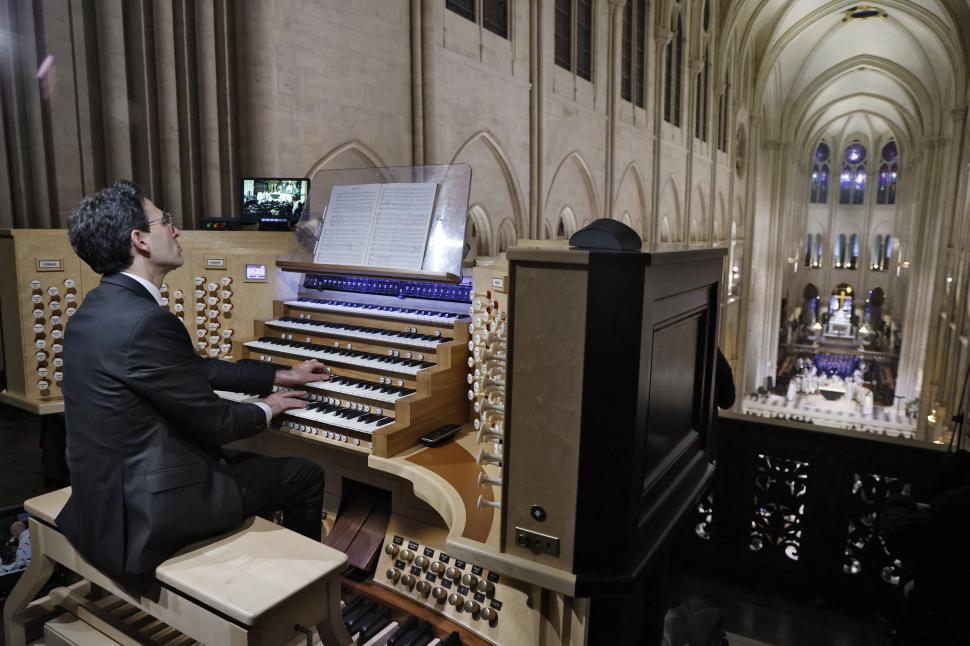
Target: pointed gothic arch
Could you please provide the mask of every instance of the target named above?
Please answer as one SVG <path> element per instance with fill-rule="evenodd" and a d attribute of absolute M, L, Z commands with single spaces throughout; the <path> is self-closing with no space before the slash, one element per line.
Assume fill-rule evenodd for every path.
<path fill-rule="evenodd" d="M 639 233 L 649 230 L 647 224 L 648 218 L 646 192 L 642 173 L 634 160 L 625 169 L 620 180 L 616 194 L 616 198 L 613 208 L 613 213 L 627 213 L 631 221 L 625 222 Z"/>
<path fill-rule="evenodd" d="M 481 130 L 474 134 L 462 143 L 455 152 L 449 163 L 456 163 L 462 155 L 466 153 L 478 143 L 482 143 L 491 154 L 500 172 L 504 179 L 509 200 L 512 206 L 512 214 L 517 233 L 522 234 L 528 231 L 528 224 L 527 211 L 524 201 L 524 192 L 519 184 L 518 178 L 513 169 L 511 161 L 497 137 L 487 130 Z"/>
<path fill-rule="evenodd" d="M 574 217 L 573 222 L 575 226 L 577 213 L 582 220 L 588 219 L 593 220 L 600 218 L 599 199 L 596 183 L 588 165 L 578 151 L 572 151 L 563 158 L 552 177 L 544 204 L 544 220 L 547 227 L 556 227 L 564 207 L 568 206 Z M 577 182 L 583 189 L 576 187 Z M 580 207 L 588 205 L 586 209 Z"/>
<path fill-rule="evenodd" d="M 675 176 L 669 175 L 661 193 L 659 213 L 660 217 L 660 221 L 666 221 L 668 229 L 668 237 L 667 241 L 676 241 L 669 235 L 674 231 L 679 232 L 683 230 L 681 224 L 683 221 L 683 215 L 681 209 L 681 202 L 679 190 Z M 658 230 L 658 238 L 664 241 L 660 235 Z"/>
<path fill-rule="evenodd" d="M 480 256 L 489 256 L 493 254 L 493 236 L 491 222 L 487 212 L 480 204 L 476 203 L 469 208 L 465 236 L 465 247 L 463 255 L 463 262 L 469 262 Z"/>
<path fill-rule="evenodd" d="M 322 170 L 369 167 L 378 168 L 383 168 L 387 165 L 374 150 L 358 139 L 353 139 L 334 148 L 311 166 L 306 175 L 312 179 L 315 174 Z"/>

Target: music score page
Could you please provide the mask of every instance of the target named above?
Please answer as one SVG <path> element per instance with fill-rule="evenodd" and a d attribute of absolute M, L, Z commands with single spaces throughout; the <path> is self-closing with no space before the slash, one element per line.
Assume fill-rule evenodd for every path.
<path fill-rule="evenodd" d="M 366 266 L 420 271 L 423 263 L 438 184 L 427 182 L 350 185 L 333 187 L 330 199 L 314 255 L 314 263 Z"/>

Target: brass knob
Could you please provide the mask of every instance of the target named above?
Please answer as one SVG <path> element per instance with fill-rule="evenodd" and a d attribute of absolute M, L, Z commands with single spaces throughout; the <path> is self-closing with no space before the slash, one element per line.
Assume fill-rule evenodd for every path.
<path fill-rule="evenodd" d="M 436 585 L 431 591 L 431 595 L 438 603 L 442 603 L 447 597 L 447 593 L 445 589 Z"/>
<path fill-rule="evenodd" d="M 478 582 L 478 578 L 474 575 L 470 573 L 465 573 L 461 579 L 461 583 L 466 586 L 470 588 L 475 588 Z"/>
<path fill-rule="evenodd" d="M 461 596 L 453 592 L 448 595 L 448 603 L 456 607 L 460 607 L 462 605 L 463 599 Z"/>
<path fill-rule="evenodd" d="M 429 558 L 423 555 L 419 555 L 414 559 L 414 564 L 419 567 L 423 570 L 427 569 L 429 564 Z"/>
<path fill-rule="evenodd" d="M 428 581 L 424 580 L 417 581 L 416 588 L 417 590 L 422 596 L 427 597 L 431 589 L 431 585 Z"/>
<path fill-rule="evenodd" d="M 392 543 L 388 543 L 385 547 L 385 552 L 392 557 L 396 557 L 399 552 L 399 547 Z"/>
<path fill-rule="evenodd" d="M 402 549 L 399 555 L 401 559 L 407 562 L 411 562 L 414 557 L 414 553 L 408 549 Z"/>
<path fill-rule="evenodd" d="M 480 610 L 480 605 L 475 601 L 470 599 L 464 602 L 463 608 L 465 611 L 470 613 L 473 615 L 477 615 Z"/>
<path fill-rule="evenodd" d="M 493 625 L 497 622 L 498 614 L 492 607 L 486 607 L 481 610 L 480 614 L 480 618 L 488 622 Z"/>
<path fill-rule="evenodd" d="M 448 567 L 445 574 L 446 578 L 451 579 L 457 579 L 461 576 L 461 572 L 457 568 L 453 567 Z"/>
<path fill-rule="evenodd" d="M 410 574 L 404 574 L 401 578 L 401 583 L 410 590 L 414 587 L 416 580 L 414 576 Z"/>
<path fill-rule="evenodd" d="M 430 564 L 430 571 L 440 576 L 445 570 L 445 566 L 441 561 L 436 561 Z"/>
<path fill-rule="evenodd" d="M 401 575 L 400 571 L 395 568 L 389 568 L 386 572 L 386 577 L 396 583 L 399 579 Z"/>
<path fill-rule="evenodd" d="M 495 587 L 493 583 L 485 579 L 479 581 L 477 586 L 477 590 L 482 593 L 489 597 L 493 596 L 495 592 Z"/>

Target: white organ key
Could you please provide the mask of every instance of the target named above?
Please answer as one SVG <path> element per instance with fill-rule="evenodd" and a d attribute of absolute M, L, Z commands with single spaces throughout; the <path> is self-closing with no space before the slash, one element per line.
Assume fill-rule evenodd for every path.
<path fill-rule="evenodd" d="M 305 419 L 332 426 L 369 435 L 375 430 L 383 426 L 393 423 L 393 418 L 361 411 L 353 411 L 352 409 L 330 404 L 312 404 L 305 409 L 292 409 L 285 411 L 284 416 Z M 323 406 L 322 410 L 316 407 Z"/>
<path fill-rule="evenodd" d="M 347 313 L 363 315 L 370 317 L 386 318 L 395 320 L 450 324 L 465 317 L 465 315 L 412 308 L 396 307 L 320 299 L 299 299 L 284 302 L 286 306 L 338 313 Z"/>
<path fill-rule="evenodd" d="M 359 380 L 334 376 L 331 380 L 310 382 L 304 385 L 310 388 L 333 393 L 359 397 L 387 403 L 393 403 L 413 393 L 413 390 Z"/>
<path fill-rule="evenodd" d="M 330 364 L 340 364 L 411 375 L 415 375 L 422 370 L 432 366 L 422 362 L 378 355 L 370 353 L 354 352 L 350 354 L 337 349 L 316 345 L 311 349 L 294 345 L 290 345 L 283 342 L 275 343 L 260 340 L 246 342 L 245 346 L 250 349 L 268 351 L 280 354 L 305 358 L 315 358 Z M 406 365 L 416 363 L 422 365 Z"/>
<path fill-rule="evenodd" d="M 421 348 L 434 349 L 441 343 L 450 339 L 428 335 L 427 338 L 418 338 L 426 335 L 419 335 L 405 336 L 406 333 L 389 330 L 381 330 L 359 326 L 342 325 L 320 321 L 304 322 L 285 318 L 268 321 L 266 325 L 279 329 L 314 332 L 312 333 L 338 336 L 368 341 L 384 342 Z"/>
<path fill-rule="evenodd" d="M 221 398 L 231 401 L 241 403 L 250 403 L 259 401 L 263 398 L 257 395 L 219 390 L 214 390 L 215 394 Z"/>

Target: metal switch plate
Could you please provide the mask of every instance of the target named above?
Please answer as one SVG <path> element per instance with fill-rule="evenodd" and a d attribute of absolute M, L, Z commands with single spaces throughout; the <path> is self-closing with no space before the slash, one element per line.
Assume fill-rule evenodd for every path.
<path fill-rule="evenodd" d="M 559 557 L 560 543 L 559 538 L 539 533 L 519 527 L 515 527 L 515 540 L 517 545 L 541 553 L 556 557 Z"/>

